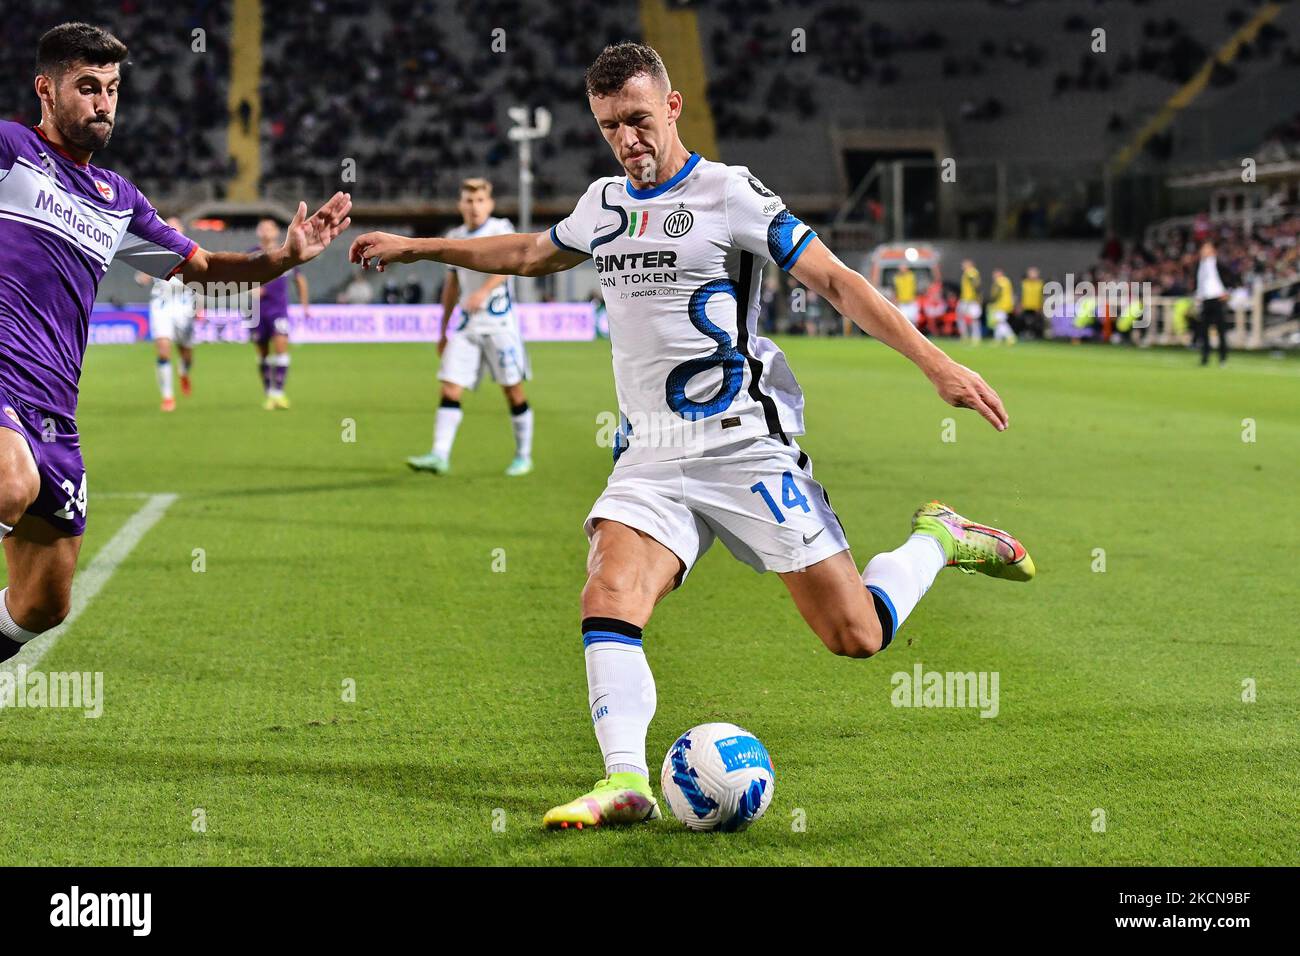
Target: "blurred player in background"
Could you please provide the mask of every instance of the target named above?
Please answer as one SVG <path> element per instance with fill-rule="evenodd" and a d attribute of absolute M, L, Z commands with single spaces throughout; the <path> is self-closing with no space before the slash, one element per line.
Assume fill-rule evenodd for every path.
<path fill-rule="evenodd" d="M 261 285 L 255 294 L 260 298 L 255 304 L 258 322 L 253 329 L 252 340 L 258 352 L 260 369 L 264 390 L 264 410 L 288 409 L 290 404 L 284 391 L 290 362 L 289 350 L 288 285 L 289 276 L 293 278 L 304 319 L 309 317 L 308 281 L 296 268 Z M 275 220 L 267 218 L 260 221 L 255 229 L 259 245 L 252 250 L 267 252 L 277 247 L 280 241 L 280 227 Z"/>
<path fill-rule="evenodd" d="M 523 476 L 532 471 L 533 416 L 522 384 L 529 376 L 528 360 L 513 303 L 511 277 L 450 267 L 442 294 L 442 323 L 439 341 L 441 396 L 431 452 L 406 459 L 413 470 L 444 474 L 450 470 L 450 455 L 462 417 L 461 398 L 465 388 L 476 389 L 484 367 L 502 388 L 509 407 L 516 454 L 504 473 L 508 476 Z M 514 227 L 508 219 L 495 217 L 491 182 L 480 177 L 463 180 L 458 206 L 464 222 L 447 233 L 449 240 L 514 234 Z M 449 337 L 448 324 L 458 303 L 462 314 L 460 323 Z"/>
<path fill-rule="evenodd" d="M 963 260 L 960 281 L 960 292 L 957 313 L 958 323 L 962 339 L 977 343 L 982 339 L 981 319 L 982 309 L 980 293 L 981 285 L 981 277 L 973 262 L 969 259 Z"/>
<path fill-rule="evenodd" d="M 1010 316 L 1014 306 L 1014 295 L 1011 282 L 1002 269 L 994 269 L 990 292 L 989 313 L 989 324 L 995 342 L 1005 342 L 1011 345 L 1016 344 L 1016 337 L 1010 325 Z"/>
<path fill-rule="evenodd" d="M 1021 283 L 1019 310 L 1020 332 L 1040 339 L 1044 337 L 1043 296 L 1043 282 L 1037 267 L 1029 267 Z"/>
<path fill-rule="evenodd" d="M 136 281 L 141 285 L 151 287 L 149 320 L 151 338 L 155 341 L 157 357 L 156 369 L 157 381 L 161 396 L 161 411 L 172 412 L 176 406 L 173 389 L 172 359 L 172 344 L 176 344 L 180 357 L 179 375 L 182 393 L 188 397 L 192 390 L 190 375 L 193 363 L 194 326 L 202 317 L 201 299 L 177 275 L 165 280 L 156 279 L 142 272 L 136 274 Z M 184 235 L 181 219 L 171 216 L 165 221 L 179 234 Z"/>
<path fill-rule="evenodd" d="M 921 315 L 920 327 L 928 336 L 947 335 L 951 334 L 950 322 L 946 328 L 944 320 L 949 308 L 942 281 L 936 277 L 928 286 L 918 302 Z"/>
<path fill-rule="evenodd" d="M 682 144 L 677 123 L 683 103 L 656 51 L 640 43 L 622 43 L 605 48 L 586 74 L 589 107 L 624 173 L 592 182 L 570 215 L 546 232 L 453 239 L 424 239 L 374 232 L 356 238 L 349 258 L 368 267 L 426 259 L 484 272 L 535 276 L 559 272 L 594 258 L 609 311 L 614 374 L 622 427 L 615 439 L 613 472 L 583 525 L 590 544 L 587 582 L 582 593 L 582 642 L 587 674 L 589 714 L 608 774 L 591 791 L 544 814 L 547 828 L 638 823 L 661 816 L 648 779 L 646 736 L 658 695 L 643 648 L 642 633 L 658 603 L 681 584 L 716 538 L 754 570 L 777 572 L 807 624 L 833 654 L 865 658 L 885 649 L 945 566 L 1021 582 L 1034 577 L 1033 562 L 1011 534 L 966 520 L 936 500 L 923 505 L 912 515 L 910 536 L 896 549 L 875 555 L 859 573 L 838 518 L 795 437 L 804 433 L 804 396 L 780 347 L 757 334 L 763 267 L 773 262 L 869 334 L 913 361 L 949 404 L 974 409 L 1001 432 L 1007 425 L 1006 412 L 993 388 L 930 342 L 862 275 L 848 268 L 748 169 L 705 160 Z M 877 454 L 895 453 L 866 429 L 861 440 Z"/>
<path fill-rule="evenodd" d="M 76 418 L 79 386 L 91 312 L 100 281 L 114 259 L 163 280 L 179 274 L 189 283 L 264 283 L 316 256 L 349 224 L 350 197 L 338 192 L 310 219 L 301 202 L 283 245 L 253 255 L 207 251 L 165 223 L 135 185 L 114 172 L 90 164 L 94 153 L 106 147 L 113 135 L 126 46 L 108 32 L 84 23 L 64 23 L 44 33 L 38 44 L 34 87 L 41 104 L 41 120 L 35 128 L 0 120 L 0 208 L 22 214 L 0 216 L 0 526 L 7 568 L 7 587 L 0 591 L 0 662 L 14 656 L 31 640 L 62 622 L 71 608 L 72 583 L 86 523 L 87 481 Z"/>
<path fill-rule="evenodd" d="M 895 300 L 902 314 L 914 325 L 918 325 L 919 311 L 917 296 L 917 276 L 906 263 L 898 268 L 893 278 Z"/>

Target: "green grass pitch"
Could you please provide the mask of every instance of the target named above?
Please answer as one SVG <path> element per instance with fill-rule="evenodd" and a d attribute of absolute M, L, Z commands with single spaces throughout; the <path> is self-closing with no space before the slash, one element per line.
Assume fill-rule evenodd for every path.
<path fill-rule="evenodd" d="M 541 832 L 541 813 L 587 788 L 602 772 L 587 710 L 578 603 L 587 546 L 580 525 L 610 471 L 610 450 L 597 446 L 597 413 L 615 406 L 606 344 L 535 344 L 536 473 L 521 480 L 501 476 L 512 450 L 504 400 L 491 383 L 469 396 L 450 477 L 410 474 L 402 458 L 427 449 L 436 397 L 431 346 L 320 346 L 295 349 L 289 413 L 264 413 L 251 347 L 200 347 L 193 396 L 171 416 L 159 414 L 149 347 L 95 347 L 88 353 L 80 418 L 91 493 L 83 566 L 140 505 L 127 493 L 176 492 L 179 496 L 39 668 L 104 672 L 104 712 L 0 709 L 0 789 L 5 802 L 0 864 L 1296 864 L 1300 835 L 1300 590 L 1296 586 L 1300 365 L 1259 356 L 1235 356 L 1226 370 L 1197 368 L 1192 354 L 1029 344 L 1012 349 L 947 347 L 1002 392 L 1012 428 L 998 435 L 972 413 L 946 408 L 907 362 L 865 338 L 783 341 L 807 395 L 807 449 L 847 529 L 858 564 L 904 540 L 912 510 L 932 496 L 1022 537 L 1040 573 L 1028 586 L 945 571 L 890 650 L 867 662 L 832 657 L 804 626 L 776 576 L 757 576 L 716 544 L 682 590 L 665 599 L 645 633 L 660 698 L 648 745 L 654 775 L 673 737 L 698 722 L 734 720 L 763 739 L 777 767 L 775 798 L 765 817 L 741 835 L 692 835 L 670 819 L 628 831 Z M 891 675 L 920 663 L 927 671 L 998 672 L 1000 712 L 892 707 Z M 956 442 L 943 442 L 946 417 L 956 420 Z"/>

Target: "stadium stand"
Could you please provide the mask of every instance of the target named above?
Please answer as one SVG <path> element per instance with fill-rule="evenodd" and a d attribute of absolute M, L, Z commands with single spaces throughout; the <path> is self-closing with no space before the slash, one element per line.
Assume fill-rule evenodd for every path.
<path fill-rule="evenodd" d="M 124 73 L 124 95 L 130 104 L 108 149 L 100 156 L 102 162 L 137 182 L 149 194 L 184 201 L 223 195 L 225 182 L 234 174 L 226 148 L 226 86 L 229 73 L 230 0 L 182 0 L 174 4 L 125 0 L 95 9 L 95 21 L 127 39 L 131 57 Z M 0 117 L 32 125 L 39 120 L 39 105 L 32 88 L 34 53 L 40 35 L 53 24 L 87 16 L 86 5 L 66 0 L 38 0 L 26 6 L 23 16 L 7 16 L 0 37 Z"/>
<path fill-rule="evenodd" d="M 605 43 L 639 36 L 639 30 L 614 8 L 588 0 L 528 3 L 517 0 L 490 0 L 470 6 L 401 0 L 378 5 L 347 0 L 315 0 L 302 4 L 266 5 L 263 131 L 266 157 L 263 182 L 269 194 L 290 197 L 322 191 L 321 183 L 338 184 L 340 157 L 354 157 L 360 170 L 355 193 L 375 198 L 447 196 L 468 168 L 478 169 L 505 184 L 517 179 L 516 153 L 505 138 L 507 105 L 547 106 L 554 116 L 553 134 L 539 146 L 535 193 L 539 198 L 580 192 L 593 177 L 610 172 L 607 150 L 585 106 L 581 73 Z M 319 49 L 348 47 L 350 57 L 320 61 Z M 495 41 L 510 55 L 492 51 Z"/>
<path fill-rule="evenodd" d="M 534 146 L 535 192 L 542 223 L 570 204 L 590 180 L 614 168 L 583 99 L 582 70 L 607 41 L 647 38 L 661 48 L 687 98 L 689 145 L 752 169 L 847 253 L 900 237 L 943 240 L 951 256 L 969 254 L 965 243 L 997 237 L 1024 241 L 996 263 L 1017 276 L 1029 262 L 1044 267 L 1046 279 L 1069 271 L 1101 281 L 1150 282 L 1163 295 L 1187 288 L 1198 242 L 1208 230 L 1218 238 L 1224 266 L 1281 310 L 1298 275 L 1295 211 L 1300 194 L 1300 124 L 1293 93 L 1300 75 L 1300 4 L 1224 0 L 880 0 L 867 7 L 841 0 L 644 0 L 619 6 L 587 0 L 490 0 L 470 6 L 439 0 L 315 0 L 290 4 L 237 0 L 119 0 L 95 14 L 131 46 L 120 126 L 102 161 L 137 181 L 164 212 L 193 212 L 228 199 L 279 212 L 343 186 L 399 229 L 438 227 L 449 213 L 459 179 L 471 171 L 494 179 L 503 211 L 511 213 L 519 168 L 505 110 L 514 104 L 548 108 L 553 132 Z M 31 52 L 45 27 L 86 13 L 70 0 L 35 0 L 31 16 L 11 19 L 0 42 L 0 115 L 31 124 L 39 115 L 31 87 Z M 1063 243 L 1047 256 L 1032 241 L 1073 237 L 1095 250 L 1111 229 L 1120 233 L 1100 258 Z M 932 184 L 938 162 L 956 159 L 961 184 L 945 200 Z M 772 321 L 802 332 L 835 325 L 781 315 L 782 294 L 771 294 Z M 346 265 L 326 260 L 312 287 L 336 291 Z M 1241 156 L 1258 163 L 1262 188 L 1240 186 Z M 109 299 L 129 295 L 133 288 L 115 280 L 103 287 Z M 431 293 L 440 274 L 430 269 L 418 278 Z M 347 160 L 355 162 L 355 182 L 340 177 Z M 1127 178 L 1104 181 L 1106 167 Z"/>

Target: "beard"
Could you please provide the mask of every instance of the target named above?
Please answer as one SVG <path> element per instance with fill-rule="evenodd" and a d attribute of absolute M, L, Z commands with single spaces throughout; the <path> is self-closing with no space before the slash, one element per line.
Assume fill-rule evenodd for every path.
<path fill-rule="evenodd" d="M 105 117 L 95 116 L 87 120 L 77 120 L 55 113 L 54 121 L 59 133 L 66 141 L 83 150 L 94 152 L 104 149 L 110 142 L 113 130 L 113 121 Z"/>

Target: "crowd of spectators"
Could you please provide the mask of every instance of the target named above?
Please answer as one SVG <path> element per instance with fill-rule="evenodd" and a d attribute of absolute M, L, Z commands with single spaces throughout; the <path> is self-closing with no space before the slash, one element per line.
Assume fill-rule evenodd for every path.
<path fill-rule="evenodd" d="M 262 89 L 265 184 L 305 177 L 338 180 L 341 161 L 349 157 L 357 163 L 357 192 L 374 195 L 392 189 L 427 196 L 445 195 L 470 168 L 490 175 L 515 153 L 507 137 L 507 105 L 546 106 L 556 119 L 552 134 L 538 144 L 536 194 L 539 198 L 572 191 L 574 183 L 593 168 L 608 173 L 608 152 L 584 108 L 583 70 L 606 43 L 627 38 L 638 31 L 616 7 L 591 0 L 549 0 L 545 4 L 492 0 L 459 9 L 429 0 L 392 0 L 380 5 L 354 0 L 310 0 L 306 3 L 267 5 L 264 35 L 268 56 Z M 345 48 L 347 56 L 322 58 L 321 50 Z"/>
<path fill-rule="evenodd" d="M 231 0 L 180 0 L 171 4 L 153 0 L 120 0 L 97 7 L 91 20 L 117 34 L 130 49 L 128 61 L 123 64 L 119 110 L 113 140 L 97 159 L 134 181 L 224 182 L 232 172 L 225 148 Z M 38 38 L 53 25 L 90 16 L 84 4 L 69 0 L 36 0 L 19 10 L 6 11 L 0 37 L 0 117 L 33 126 L 40 118 L 40 106 L 32 87 Z"/>
<path fill-rule="evenodd" d="M 1216 248 L 1219 267 L 1238 280 L 1235 285 L 1249 288 L 1256 280 L 1267 284 L 1300 279 L 1300 216 L 1285 216 L 1272 223 L 1245 224 L 1223 221 L 1214 223 L 1208 215 L 1199 215 L 1192 224 L 1168 230 L 1160 240 L 1151 243 L 1137 242 L 1127 247 L 1115 241 L 1110 241 L 1094 271 L 1099 281 L 1150 282 L 1156 295 L 1183 295 L 1194 289 L 1199 250 L 1205 242 L 1211 242 Z"/>
<path fill-rule="evenodd" d="M 1004 62 L 1025 69 L 1056 98 L 1080 92 L 1110 92 L 1134 78 L 1154 78 L 1182 85 L 1200 69 L 1215 46 L 1250 17 L 1261 0 L 1239 0 L 1222 11 L 1222 22 L 1193 31 L 1188 17 L 1150 15 L 1140 22 L 1137 38 L 1116 27 L 1104 39 L 1106 56 L 1092 52 L 1092 31 L 1106 19 L 1105 4 L 1077 4 L 1061 18 L 1056 40 L 1006 31 L 980 36 L 955 35 L 940 22 L 917 29 L 900 28 L 865 15 L 862 6 L 835 0 L 800 0 L 782 5 L 772 0 L 700 0 L 688 5 L 714 12 L 707 41 L 710 63 L 709 98 L 722 139 L 767 139 L 782 130 L 781 114 L 810 119 L 818 114 L 818 90 L 826 78 L 853 88 L 901 86 L 934 76 L 935 60 L 917 58 L 917 53 L 938 56 L 939 75 L 953 82 L 953 119 L 965 122 L 995 122 L 1016 110 L 1015 98 L 988 94 L 966 96 L 960 84 L 994 70 L 1007 76 Z M 1219 87 L 1236 82 L 1245 64 L 1262 59 L 1300 66 L 1300 52 L 1288 42 L 1286 30 L 1269 21 L 1240 49 L 1233 64 L 1216 63 L 1209 82 Z M 1074 68 L 1048 70 L 1064 49 L 1081 50 Z M 1116 111 L 1106 121 L 1105 132 L 1118 133 L 1131 127 L 1131 119 Z M 791 31 L 803 28 L 809 68 L 800 67 L 802 49 Z M 1153 139 L 1152 151 L 1170 148 L 1171 141 Z M 1017 8 L 1022 4 L 989 0 L 990 6 Z M 1127 0 L 1128 7 L 1145 8 L 1149 0 Z M 918 108 L 914 102 L 899 104 L 904 111 Z M 938 103 L 934 110 L 948 111 L 947 103 Z"/>

